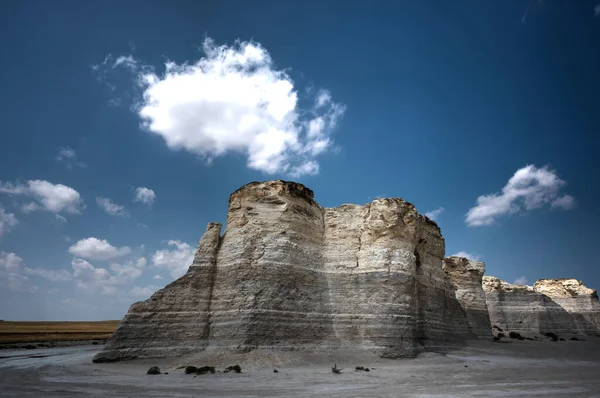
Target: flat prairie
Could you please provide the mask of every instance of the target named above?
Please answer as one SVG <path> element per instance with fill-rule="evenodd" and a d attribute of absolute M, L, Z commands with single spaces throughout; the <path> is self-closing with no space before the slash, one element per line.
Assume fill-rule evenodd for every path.
<path fill-rule="evenodd" d="M 71 322 L 67 321 L 62 322 L 58 321 L 52 322 L 28 322 L 0 321 L 0 344 L 17 343 L 66 341 L 104 339 L 109 338 L 116 328 L 119 322 L 115 319 L 110 321 Z"/>

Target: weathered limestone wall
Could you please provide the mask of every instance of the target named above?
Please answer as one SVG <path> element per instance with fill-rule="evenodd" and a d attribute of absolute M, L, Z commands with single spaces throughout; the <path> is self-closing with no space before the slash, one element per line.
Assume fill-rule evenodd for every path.
<path fill-rule="evenodd" d="M 483 288 L 485 292 L 491 323 L 505 330 L 514 331 L 524 334 L 535 334 L 540 333 L 600 335 L 600 307 L 596 291 L 585 287 L 580 281 L 569 279 L 547 279 L 539 280 L 532 286 L 515 285 L 504 282 L 497 278 L 485 276 L 483 280 Z"/>
<path fill-rule="evenodd" d="M 473 261 L 462 257 L 451 256 L 444 259 L 444 264 L 443 269 L 449 277 L 456 290 L 455 293 L 459 303 L 465 311 L 470 330 L 479 337 L 492 337 L 490 318 L 482 285 L 485 268 L 485 263 Z"/>
<path fill-rule="evenodd" d="M 369 349 L 384 357 L 412 357 L 425 347 L 439 347 L 471 336 L 463 309 L 456 299 L 453 285 L 442 269 L 444 241 L 436 224 L 417 213 L 414 206 L 400 199 L 378 199 L 364 206 L 347 205 L 325 210 L 314 201 L 312 191 L 300 184 L 281 181 L 246 184 L 230 196 L 226 231 L 219 237 L 220 225 L 211 224 L 201 241 L 194 263 L 186 275 L 154 294 L 149 300 L 134 304 L 105 348 L 94 360 L 105 361 L 138 357 L 173 356 L 199 351 L 208 346 L 239 350 L 259 348 L 321 347 L 334 348 L 344 346 Z"/>

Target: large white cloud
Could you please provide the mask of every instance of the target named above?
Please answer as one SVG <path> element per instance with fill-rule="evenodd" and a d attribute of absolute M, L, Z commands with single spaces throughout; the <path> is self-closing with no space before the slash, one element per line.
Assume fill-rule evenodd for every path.
<path fill-rule="evenodd" d="M 477 200 L 477 205 L 469 210 L 465 219 L 468 226 L 481 226 L 493 224 L 499 217 L 516 213 L 520 211 L 528 211 L 542 207 L 549 204 L 556 208 L 570 209 L 574 206 L 575 202 L 573 197 L 569 195 L 559 196 L 559 192 L 567 182 L 560 179 L 555 172 L 546 167 L 538 168 L 533 165 L 528 165 L 516 171 L 502 190 L 502 192 L 479 196 Z"/>
<path fill-rule="evenodd" d="M 130 214 L 126 210 L 124 206 L 112 202 L 109 198 L 101 197 L 97 197 L 96 200 L 97 205 L 106 213 L 110 215 L 115 216 L 127 217 Z"/>
<path fill-rule="evenodd" d="M 170 271 L 172 278 L 177 278 L 185 274 L 187 270 L 192 263 L 195 253 L 195 249 L 188 244 L 177 240 L 170 240 L 166 243 L 173 248 L 171 249 L 157 250 L 152 257 L 152 262 L 154 266 L 168 269 Z"/>
<path fill-rule="evenodd" d="M 60 184 L 55 184 L 42 180 L 31 180 L 24 184 L 4 183 L 0 181 L 0 193 L 18 196 L 30 197 L 35 201 L 25 205 L 22 209 L 26 212 L 37 210 L 45 210 L 57 214 L 64 212 L 72 214 L 80 214 L 83 206 L 83 202 L 79 193 L 73 188 Z"/>
<path fill-rule="evenodd" d="M 156 194 L 153 190 L 146 187 L 138 187 L 137 186 L 135 195 L 134 202 L 140 202 L 150 206 L 150 204 L 151 206 L 156 198 Z"/>
<path fill-rule="evenodd" d="M 75 256 L 91 260 L 110 260 L 124 256 L 131 253 L 131 249 L 126 246 L 119 248 L 111 245 L 107 240 L 103 240 L 92 237 L 80 240 L 69 248 L 69 253 Z"/>
<path fill-rule="evenodd" d="M 345 110 L 345 106 L 333 101 L 328 90 L 313 90 L 310 101 L 312 105 L 301 108 L 295 83 L 285 70 L 277 69 L 268 51 L 259 43 L 248 41 L 238 41 L 232 46 L 218 46 L 210 38 L 203 42 L 204 56 L 197 60 L 180 64 L 167 61 L 164 74 L 160 75 L 131 56 L 117 58 L 107 57 L 103 63 L 94 67 L 97 72 L 121 66 L 134 72 L 136 81 L 143 93 L 135 108 L 146 130 L 163 138 L 170 149 L 177 150 L 181 149 L 202 156 L 209 162 L 215 157 L 234 152 L 247 156 L 247 167 L 269 173 L 284 173 L 293 176 L 318 173 L 319 167 L 316 157 L 332 149 L 333 143 L 331 136 Z"/>
<path fill-rule="evenodd" d="M 18 221 L 14 214 L 6 212 L 4 208 L 0 207 L 0 237 L 2 237 L 5 233 L 10 232 L 12 228 L 18 224 Z"/>

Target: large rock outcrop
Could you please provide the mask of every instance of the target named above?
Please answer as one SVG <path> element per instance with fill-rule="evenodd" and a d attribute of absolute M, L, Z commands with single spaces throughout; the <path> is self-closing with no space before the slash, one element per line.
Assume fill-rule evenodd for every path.
<path fill-rule="evenodd" d="M 483 276 L 483 286 L 491 322 L 495 326 L 505 330 L 514 331 L 524 334 L 550 333 L 561 334 L 579 334 L 598 335 L 600 328 L 600 307 L 596 291 L 585 287 L 580 281 L 569 279 L 545 279 L 539 280 L 532 286 L 511 284 L 490 276 Z"/>
<path fill-rule="evenodd" d="M 482 285 L 482 281 L 485 270 L 485 263 L 481 262 L 472 261 L 466 258 L 454 256 L 451 256 L 444 259 L 443 269 L 448 275 L 455 288 L 456 297 L 466 314 L 468 323 L 472 332 L 479 337 L 491 337 L 492 332 L 488 310 Z"/>
<path fill-rule="evenodd" d="M 418 213 L 413 205 L 400 199 L 378 199 L 364 206 L 344 205 L 337 208 L 323 208 L 314 201 L 312 191 L 300 184 L 278 180 L 244 185 L 230 196 L 226 231 L 220 236 L 220 224 L 211 224 L 200 241 L 197 254 L 186 275 L 157 292 L 148 300 L 133 304 L 102 352 L 94 358 L 96 362 L 148 357 L 169 357 L 200 351 L 208 346 L 230 350 L 249 350 L 257 348 L 276 348 L 311 347 L 334 348 L 348 346 L 369 349 L 384 357 L 411 357 L 427 347 L 437 347 L 472 336 L 463 310 L 456 298 L 454 286 L 442 269 L 444 241 L 436 224 Z"/>

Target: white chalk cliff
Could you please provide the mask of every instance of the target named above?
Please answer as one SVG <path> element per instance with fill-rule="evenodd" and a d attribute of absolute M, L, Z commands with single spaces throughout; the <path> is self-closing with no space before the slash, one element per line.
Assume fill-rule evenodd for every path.
<path fill-rule="evenodd" d="M 425 348 L 434 348 L 473 337 L 463 309 L 456 298 L 454 286 L 442 268 L 444 241 L 437 225 L 426 217 L 419 215 L 413 205 L 400 199 L 378 199 L 366 205 L 343 205 L 337 208 L 323 208 L 314 201 L 312 191 L 301 184 L 281 180 L 246 184 L 230 196 L 226 230 L 221 237 L 219 224 L 210 224 L 199 243 L 196 256 L 186 275 L 158 291 L 148 300 L 133 304 L 102 352 L 93 359 L 97 362 L 149 357 L 170 357 L 201 351 L 208 346 L 241 351 L 264 348 L 289 349 L 296 347 L 319 347 L 331 349 L 348 346 L 370 350 L 384 357 L 412 357 Z"/>

